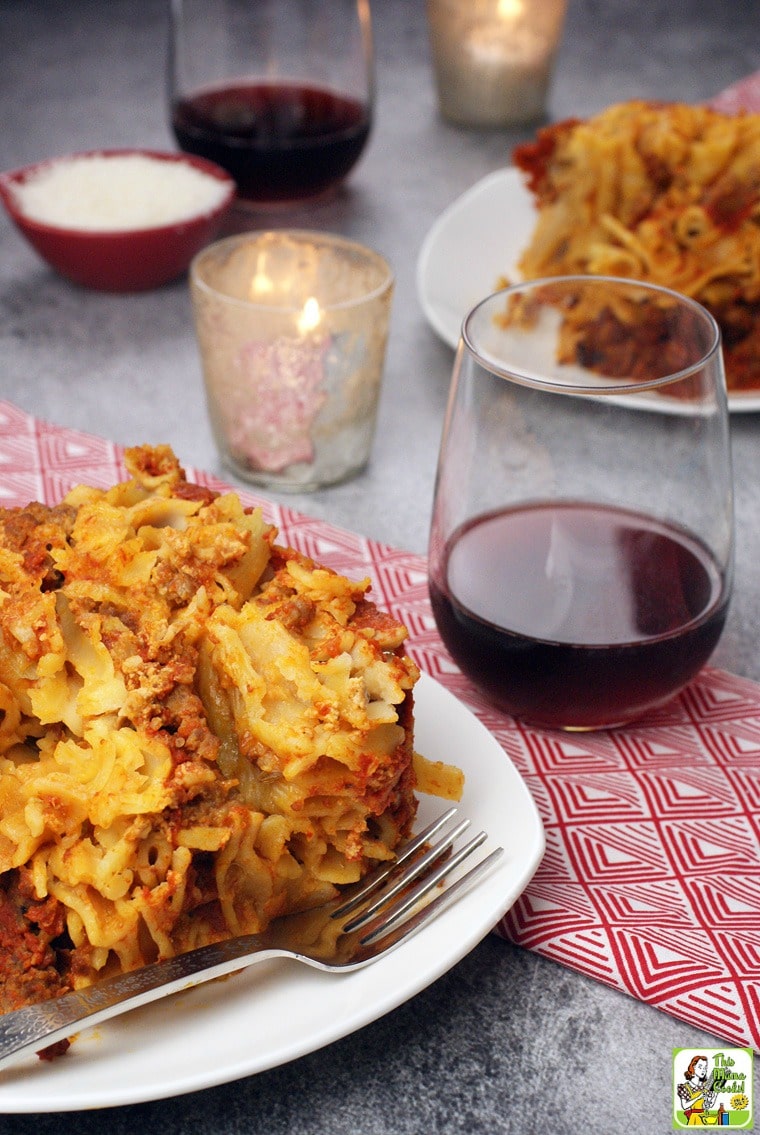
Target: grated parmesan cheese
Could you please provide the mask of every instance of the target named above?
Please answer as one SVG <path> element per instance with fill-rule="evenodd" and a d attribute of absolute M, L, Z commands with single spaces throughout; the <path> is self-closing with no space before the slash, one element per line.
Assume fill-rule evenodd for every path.
<path fill-rule="evenodd" d="M 13 186 L 18 206 L 27 217 L 48 224 L 91 231 L 135 230 L 177 223 L 213 209 L 222 203 L 230 190 L 227 184 L 192 166 L 142 155 L 104 155 L 98 154 L 56 161 L 42 167 L 24 182 Z"/>

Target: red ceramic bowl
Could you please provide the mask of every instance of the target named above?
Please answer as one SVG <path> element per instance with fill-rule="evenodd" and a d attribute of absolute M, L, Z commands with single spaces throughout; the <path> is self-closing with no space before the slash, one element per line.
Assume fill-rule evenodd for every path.
<path fill-rule="evenodd" d="M 221 167 L 192 155 L 144 150 L 98 150 L 44 161 L 0 175 L 0 198 L 15 225 L 47 263 L 63 276 L 79 285 L 103 291 L 132 292 L 155 288 L 182 275 L 197 252 L 217 236 L 235 198 L 235 182 Z M 71 226 L 36 219 L 26 214 L 22 191 L 26 183 L 55 166 L 81 159 L 122 157 L 134 155 L 158 164 L 150 166 L 152 177 L 163 163 L 180 163 L 205 175 L 221 185 L 223 192 L 214 194 L 213 203 L 179 219 L 138 228 L 110 228 L 94 228 Z M 113 186 L 118 209 L 119 183 Z M 133 187 L 122 192 L 135 193 Z M 219 189 L 217 183 L 208 189 Z"/>

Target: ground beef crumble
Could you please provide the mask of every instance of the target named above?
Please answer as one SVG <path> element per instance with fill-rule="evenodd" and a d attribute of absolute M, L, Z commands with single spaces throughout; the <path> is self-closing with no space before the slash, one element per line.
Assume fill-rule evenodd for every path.
<path fill-rule="evenodd" d="M 64 907 L 53 897 L 40 901 L 34 898 L 23 870 L 8 873 L 0 890 L 0 1012 L 5 1013 L 29 1004 L 48 999 L 69 991 L 70 984 L 66 974 L 68 953 L 62 940 L 65 936 Z M 55 948 L 54 942 L 61 943 L 62 948 Z"/>

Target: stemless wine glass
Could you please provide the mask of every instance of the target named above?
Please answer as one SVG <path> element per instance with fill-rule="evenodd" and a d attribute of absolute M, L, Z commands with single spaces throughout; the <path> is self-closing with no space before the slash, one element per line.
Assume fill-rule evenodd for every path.
<path fill-rule="evenodd" d="M 207 158 L 225 168 L 236 179 L 240 200 L 253 204 L 292 203 L 325 195 L 344 180 L 362 153 L 370 133 L 374 101 L 374 71 L 369 0 L 171 0 L 168 75 L 171 124 L 180 148 Z"/>
<path fill-rule="evenodd" d="M 732 583 L 734 524 L 728 412 L 718 326 L 705 308 L 668 290 L 627 280 L 595 277 L 568 277 L 524 283 L 485 299 L 465 318 L 453 376 L 438 465 L 429 553 L 429 586 L 433 611 L 442 638 L 459 667 L 492 702 L 516 717 L 544 727 L 585 730 L 621 725 L 668 701 L 694 677 L 713 651 L 724 626 Z"/>

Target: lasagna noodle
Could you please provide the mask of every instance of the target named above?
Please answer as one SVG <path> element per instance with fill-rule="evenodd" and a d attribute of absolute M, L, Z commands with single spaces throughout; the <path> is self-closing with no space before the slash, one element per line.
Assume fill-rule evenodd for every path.
<path fill-rule="evenodd" d="M 524 280 L 571 274 L 616 275 L 655 283 L 692 297 L 710 310 L 721 327 L 729 388 L 736 390 L 760 387 L 760 115 L 746 113 L 730 116 L 704 106 L 633 101 L 615 105 L 585 121 L 567 120 L 541 130 L 534 141 L 516 147 L 513 161 L 526 175 L 538 212 L 534 231 L 517 267 Z M 576 325 L 585 313 L 576 312 Z"/>
<path fill-rule="evenodd" d="M 373 862 L 390 858 L 414 819 L 413 690 L 419 671 L 403 651 L 406 629 L 368 600 L 369 580 L 353 582 L 276 543 L 276 532 L 232 493 L 218 495 L 189 484 L 170 449 L 139 447 L 126 453 L 131 479 L 108 490 L 77 487 L 59 507 L 0 511 L 0 1011 L 237 933 L 261 931 L 273 917 L 329 900 L 340 885 L 358 880 Z"/>

